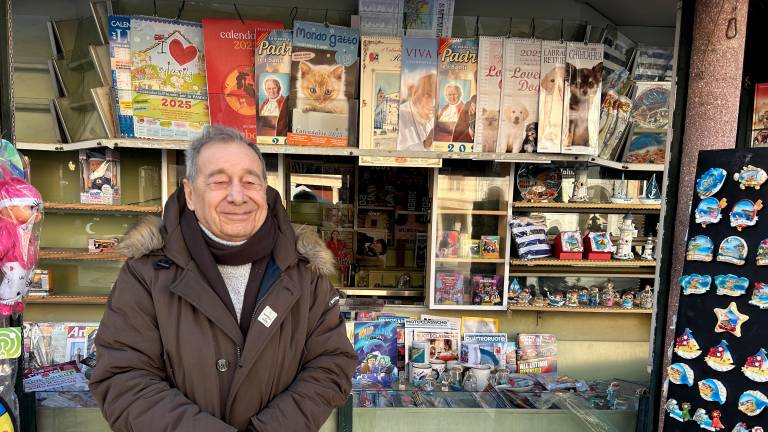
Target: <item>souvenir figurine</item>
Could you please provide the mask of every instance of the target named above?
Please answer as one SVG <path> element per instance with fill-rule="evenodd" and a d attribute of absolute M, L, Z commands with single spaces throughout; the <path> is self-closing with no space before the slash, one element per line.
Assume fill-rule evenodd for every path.
<path fill-rule="evenodd" d="M 639 199 L 640 203 L 645 204 L 660 204 L 661 200 L 661 196 L 656 180 L 656 174 L 653 174 L 650 180 L 646 183 L 643 195 Z"/>
<path fill-rule="evenodd" d="M 682 421 L 685 421 L 692 420 L 692 418 L 689 412 L 691 407 L 690 403 L 686 402 L 682 402 L 681 407 Z"/>
<path fill-rule="evenodd" d="M 743 374 L 748 378 L 756 382 L 768 382 L 768 358 L 765 349 L 761 348 L 755 355 L 748 357 L 742 369 Z"/>
<path fill-rule="evenodd" d="M 594 286 L 593 285 L 590 289 L 589 294 L 589 298 L 588 305 L 591 306 L 598 306 L 600 301 L 600 291 L 598 287 Z"/>
<path fill-rule="evenodd" d="M 749 304 L 759 307 L 761 309 L 768 309 L 768 284 L 761 282 L 756 282 L 754 286 L 751 299 L 749 300 Z"/>
<path fill-rule="evenodd" d="M 606 283 L 605 287 L 602 291 L 600 295 L 600 305 L 607 307 L 614 307 L 614 302 L 616 295 L 613 282 L 609 279 Z"/>
<path fill-rule="evenodd" d="M 616 182 L 614 182 L 613 187 L 613 194 L 610 198 L 610 203 L 621 204 L 627 204 L 632 202 L 632 198 L 628 195 L 627 183 L 625 179 L 623 172 L 621 179 L 618 183 L 618 188 Z"/>
<path fill-rule="evenodd" d="M 627 291 L 622 295 L 621 300 L 621 307 L 624 309 L 632 309 L 634 304 L 634 295 L 631 291 Z"/>
<path fill-rule="evenodd" d="M 715 308 L 714 311 L 717 317 L 717 323 L 715 329 L 715 333 L 728 332 L 738 337 L 741 337 L 741 327 L 743 323 L 747 321 L 750 318 L 746 315 L 739 313 L 737 306 L 735 302 L 731 302 L 727 309 Z"/>
<path fill-rule="evenodd" d="M 652 288 L 650 285 L 646 285 L 642 292 L 638 295 L 639 301 L 639 307 L 645 309 L 651 309 L 653 306 L 653 301 L 654 301 Z"/>
<path fill-rule="evenodd" d="M 730 214 L 730 222 L 731 226 L 737 228 L 738 231 L 742 231 L 743 228 L 750 226 L 754 226 L 758 220 L 757 213 L 762 209 L 763 205 L 762 200 L 757 200 L 756 202 L 746 199 L 742 199 L 735 204 Z"/>
<path fill-rule="evenodd" d="M 715 431 L 713 425 L 713 421 L 703 408 L 698 408 L 693 416 L 693 420 L 703 429 L 711 431 Z"/>
<path fill-rule="evenodd" d="M 571 307 L 578 307 L 579 305 L 579 293 L 575 288 L 567 291 L 566 296 L 566 300 L 565 305 Z"/>
<path fill-rule="evenodd" d="M 738 404 L 738 409 L 749 416 L 754 416 L 759 414 L 768 404 L 768 399 L 762 392 L 755 390 L 747 390 L 740 396 Z"/>
<path fill-rule="evenodd" d="M 558 307 L 562 307 L 565 303 L 565 300 L 561 291 L 557 291 L 553 294 L 551 296 L 549 291 L 546 292 L 547 296 L 547 300 L 550 306 Z"/>
<path fill-rule="evenodd" d="M 674 351 L 681 357 L 685 359 L 692 359 L 698 357 L 702 352 L 690 329 L 686 328 L 681 336 L 677 337 L 676 339 Z"/>
<path fill-rule="evenodd" d="M 683 413 L 679 406 L 678 407 L 678 402 L 674 399 L 668 399 L 668 400 L 665 406 L 666 411 L 669 413 L 670 417 L 681 422 L 685 421 L 683 418 Z"/>
<path fill-rule="evenodd" d="M 533 307 L 541 307 L 545 306 L 546 302 L 543 296 L 539 294 L 537 294 L 533 299 L 531 303 Z"/>
<path fill-rule="evenodd" d="M 768 239 L 763 239 L 760 243 L 757 249 L 756 266 L 764 266 L 768 265 Z"/>
<path fill-rule="evenodd" d="M 634 254 L 632 250 L 632 242 L 635 236 L 636 237 L 638 232 L 633 222 L 633 217 L 631 213 L 627 213 L 622 219 L 622 223 L 618 226 L 619 232 L 619 243 L 614 254 L 614 259 L 626 260 L 630 260 L 634 259 Z"/>
<path fill-rule="evenodd" d="M 722 241 L 719 247 L 719 253 L 718 251 L 717 261 L 730 263 L 738 265 L 743 265 L 745 262 L 748 249 L 746 242 L 741 238 L 737 236 L 729 236 Z"/>
<path fill-rule="evenodd" d="M 694 373 L 692 369 L 687 365 L 683 363 L 673 363 L 668 368 L 668 376 L 671 383 L 677 384 L 681 384 L 686 385 L 690 387 L 693 386 L 694 380 Z"/>
<path fill-rule="evenodd" d="M 719 201 L 711 196 L 703 199 L 696 208 L 695 213 L 695 222 L 699 224 L 704 228 L 708 225 L 718 223 L 722 219 L 721 210 L 722 209 L 727 206 L 727 199 L 723 198 Z"/>
<path fill-rule="evenodd" d="M 710 348 L 708 353 L 704 361 L 713 369 L 720 372 L 725 372 L 734 368 L 735 366 L 726 341 L 722 340 L 720 344 L 714 347 Z"/>
<path fill-rule="evenodd" d="M 718 192 L 724 183 L 728 173 L 723 168 L 709 168 L 696 182 L 696 186 L 697 192 L 702 199 L 713 196 L 714 194 Z"/>
<path fill-rule="evenodd" d="M 708 262 L 712 261 L 713 257 L 714 245 L 712 241 L 709 237 L 702 235 L 697 235 L 689 240 L 687 250 L 686 259 L 690 261 L 697 261 Z"/>
<path fill-rule="evenodd" d="M 698 385 L 700 396 L 705 400 L 719 403 L 723 405 L 727 398 L 727 391 L 724 385 L 717 379 L 710 378 L 699 381 Z"/>
<path fill-rule="evenodd" d="M 654 250 L 654 242 L 652 237 L 649 237 L 644 245 L 642 253 L 640 259 L 646 261 L 655 261 Z"/>
<path fill-rule="evenodd" d="M 587 202 L 589 201 L 588 190 L 587 186 L 588 178 L 588 171 L 586 167 L 582 167 L 576 170 L 573 192 L 569 200 L 570 203 Z"/>
<path fill-rule="evenodd" d="M 721 412 L 718 410 L 713 410 L 711 415 L 712 419 L 712 425 L 711 425 L 713 430 L 716 431 L 724 429 L 725 427 L 721 422 L 720 420 L 721 416 Z"/>
<path fill-rule="evenodd" d="M 579 305 L 588 305 L 589 303 L 589 291 L 587 288 L 583 288 L 579 290 L 578 297 L 578 301 Z"/>
<path fill-rule="evenodd" d="M 768 178 L 768 174 L 762 169 L 752 165 L 748 165 L 743 167 L 741 171 L 734 174 L 733 179 L 736 181 L 740 182 L 740 188 L 743 190 L 748 187 L 752 187 L 756 190 L 759 190 L 761 186 Z"/>
<path fill-rule="evenodd" d="M 710 275 L 690 274 L 692 275 L 684 275 L 679 278 L 679 282 L 682 288 L 684 295 L 697 294 L 703 294 L 709 291 L 712 280 Z"/>
<path fill-rule="evenodd" d="M 521 294 L 522 290 L 519 283 L 515 277 L 510 283 L 508 294 L 508 304 L 514 304 L 518 303 L 520 294 Z"/>
<path fill-rule="evenodd" d="M 725 295 L 733 297 L 737 297 L 745 294 L 749 284 L 749 280 L 744 277 L 738 277 L 729 273 L 728 275 L 718 275 L 714 277 L 717 288 L 717 295 Z"/>

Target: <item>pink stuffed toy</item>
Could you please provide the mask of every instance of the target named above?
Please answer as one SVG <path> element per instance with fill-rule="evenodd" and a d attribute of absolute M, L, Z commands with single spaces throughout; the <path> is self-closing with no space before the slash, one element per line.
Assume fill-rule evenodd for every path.
<path fill-rule="evenodd" d="M 12 175 L 6 168 L 0 175 L 0 271 L 2 278 L 0 285 L 0 316 L 6 316 L 23 311 L 22 297 L 26 295 L 34 268 L 38 260 L 38 232 L 36 225 L 42 218 L 42 199 L 40 193 L 32 186 L 20 178 Z"/>

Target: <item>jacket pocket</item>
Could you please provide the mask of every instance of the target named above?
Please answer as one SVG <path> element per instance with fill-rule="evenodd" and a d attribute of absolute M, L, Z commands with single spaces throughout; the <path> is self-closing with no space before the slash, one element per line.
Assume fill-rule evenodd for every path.
<path fill-rule="evenodd" d="M 176 383 L 175 379 L 172 365 L 168 354 L 164 349 L 163 356 L 167 379 L 171 387 L 176 388 Z"/>

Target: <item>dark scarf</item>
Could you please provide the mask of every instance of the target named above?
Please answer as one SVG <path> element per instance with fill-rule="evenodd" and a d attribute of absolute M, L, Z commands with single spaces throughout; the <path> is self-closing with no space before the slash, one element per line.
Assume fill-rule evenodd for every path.
<path fill-rule="evenodd" d="M 277 222 L 273 213 L 281 204 L 279 195 L 270 188 L 267 193 L 269 211 L 264 223 L 250 239 L 238 246 L 229 246 L 223 245 L 208 237 L 202 230 L 195 214 L 187 207 L 184 193 L 181 188 L 177 191 L 180 213 L 180 224 L 182 236 L 193 259 L 213 290 L 232 314 L 233 318 L 237 317 L 231 297 L 217 265 L 239 265 L 252 264 L 244 296 L 239 325 L 243 336 L 247 334 L 258 299 L 259 291 L 265 272 L 278 236 Z"/>

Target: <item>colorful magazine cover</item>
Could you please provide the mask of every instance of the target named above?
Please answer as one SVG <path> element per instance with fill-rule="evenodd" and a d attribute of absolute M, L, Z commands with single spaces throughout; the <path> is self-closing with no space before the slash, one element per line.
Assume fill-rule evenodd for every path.
<path fill-rule="evenodd" d="M 401 38 L 395 37 L 371 36 L 361 38 L 361 79 L 360 102 L 360 148 L 366 148 L 380 150 L 395 150 L 397 146 L 398 126 L 398 114 L 400 99 L 400 74 L 402 43 Z"/>
<path fill-rule="evenodd" d="M 566 43 L 543 40 L 541 50 L 541 64 L 538 115 L 537 152 L 542 153 L 560 153 L 561 145 L 564 103 L 565 99 L 565 83 Z"/>
<path fill-rule="evenodd" d="M 397 322 L 397 343 L 398 349 L 397 366 L 399 371 L 405 371 L 405 320 L 410 318 L 406 316 L 392 315 L 385 315 L 383 314 L 378 316 L 378 321 L 387 322 Z"/>
<path fill-rule="evenodd" d="M 359 32 L 355 29 L 301 21 L 295 21 L 293 33 L 291 76 L 291 95 L 289 103 L 292 124 L 287 139 L 288 143 L 294 145 L 329 146 L 349 146 L 350 132 L 354 132 L 357 123 L 356 116 L 355 90 L 358 83 L 358 72 Z"/>
<path fill-rule="evenodd" d="M 459 346 L 460 336 L 459 331 L 455 330 L 438 331 L 422 330 L 415 330 L 413 338 L 413 342 L 425 342 L 428 344 L 426 360 L 441 360 L 446 362 L 459 359 Z"/>
<path fill-rule="evenodd" d="M 490 235 L 485 236 L 481 236 L 481 257 L 485 259 L 496 259 L 500 258 L 500 236 Z"/>
<path fill-rule="evenodd" d="M 131 54 L 132 66 L 131 73 L 132 87 L 134 131 L 136 137 L 162 139 L 189 140 L 202 132 L 203 127 L 209 123 L 202 27 L 199 23 L 152 17 L 131 17 Z"/>
<path fill-rule="evenodd" d="M 473 152 L 477 103 L 477 78 L 478 39 L 440 38 L 438 50 L 438 61 L 437 104 L 435 114 L 434 142 L 433 150 L 437 151 L 458 152 Z"/>
<path fill-rule="evenodd" d="M 355 322 L 354 327 L 354 348 L 357 355 L 358 363 L 353 375 L 353 385 L 361 387 L 390 387 L 397 382 L 398 372 L 396 365 L 398 354 L 398 321 L 374 321 L 372 322 Z"/>
<path fill-rule="evenodd" d="M 601 86 L 603 75 L 603 45 L 598 43 L 586 44 L 582 42 L 568 42 L 566 52 L 566 82 L 565 103 L 561 153 L 598 155 Z"/>
<path fill-rule="evenodd" d="M 414 346 L 415 337 L 415 333 L 420 332 L 450 333 L 451 334 L 456 333 L 457 342 L 458 344 L 458 330 L 453 330 L 448 320 L 435 320 L 425 319 L 419 320 L 407 319 L 405 322 L 405 342 L 406 364 L 408 364 L 411 360 L 411 351 Z"/>
<path fill-rule="evenodd" d="M 283 22 L 211 18 L 203 18 L 202 22 L 209 109 L 210 123 L 229 127 L 238 130 L 250 141 L 257 141 L 256 114 L 257 102 L 256 95 L 256 83 L 254 73 L 254 44 L 257 28 L 268 28 L 283 29 Z"/>
<path fill-rule="evenodd" d="M 501 116 L 497 146 L 497 151 L 503 153 L 532 153 L 536 151 L 536 140 L 538 116 L 538 105 L 541 64 L 541 42 L 533 39 L 509 38 L 504 40 L 504 69 L 502 98 L 500 112 Z"/>
<path fill-rule="evenodd" d="M 474 366 L 480 364 L 488 365 L 494 368 L 507 367 L 508 350 L 513 348 L 508 348 L 507 335 L 504 333 L 469 333 L 464 335 L 464 339 L 461 345 L 460 360 L 462 364 Z"/>
<path fill-rule="evenodd" d="M 437 40 L 432 38 L 423 38 L 403 37 L 400 91 L 400 102 L 398 118 L 398 134 L 397 149 L 407 151 L 423 151 L 432 150 L 437 78 Z"/>
<path fill-rule="evenodd" d="M 404 9 L 404 29 L 406 34 L 416 37 L 451 37 L 455 0 L 405 0 Z"/>
<path fill-rule="evenodd" d="M 257 91 L 257 130 L 258 134 L 256 142 L 262 144 L 285 144 L 286 137 L 290 128 L 289 121 L 289 100 L 291 92 L 291 74 L 292 30 L 257 30 L 255 49 L 255 83 Z"/>
<path fill-rule="evenodd" d="M 464 304 L 464 276 L 460 273 L 448 273 L 438 272 L 435 276 L 435 304 L 444 304 L 455 305 Z"/>
<path fill-rule="evenodd" d="M 472 286 L 471 299 L 473 305 L 496 306 L 502 305 L 503 300 L 503 284 L 501 275 L 473 275 L 471 279 Z"/>
<path fill-rule="evenodd" d="M 501 98 L 503 71 L 503 57 L 504 45 L 503 38 L 480 36 L 479 42 L 477 106 L 475 136 L 475 152 L 496 152 L 500 117 L 499 113 Z"/>
<path fill-rule="evenodd" d="M 127 16 L 110 16 L 108 35 L 113 90 L 114 107 L 113 111 L 119 131 L 119 136 L 130 138 L 134 137 L 133 124 L 133 117 L 131 89 L 131 59 L 130 38 L 131 18 Z"/>

